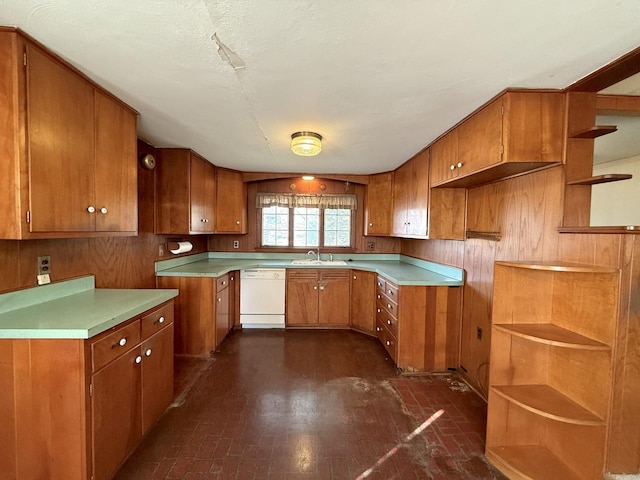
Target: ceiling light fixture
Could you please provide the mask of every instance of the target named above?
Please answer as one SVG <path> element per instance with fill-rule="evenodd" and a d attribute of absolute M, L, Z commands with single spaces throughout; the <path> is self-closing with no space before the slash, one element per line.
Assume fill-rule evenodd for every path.
<path fill-rule="evenodd" d="M 315 179 L 315 177 L 310 175 L 303 175 L 301 178 L 306 181 L 311 181 Z"/>
<path fill-rule="evenodd" d="M 302 131 L 291 134 L 291 150 L 294 154 L 302 156 L 311 156 L 318 155 L 321 151 L 321 143 L 322 137 L 319 133 L 305 131 Z"/>

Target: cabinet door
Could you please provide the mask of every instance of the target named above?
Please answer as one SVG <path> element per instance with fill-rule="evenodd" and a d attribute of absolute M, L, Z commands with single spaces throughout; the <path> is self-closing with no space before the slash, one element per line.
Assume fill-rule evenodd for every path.
<path fill-rule="evenodd" d="M 427 233 L 428 206 L 429 198 L 429 164 L 428 151 L 424 151 L 413 158 L 410 162 L 412 165 L 412 172 L 410 185 L 408 193 L 409 199 L 407 234 L 411 236 L 426 237 Z"/>
<path fill-rule="evenodd" d="M 229 286 L 225 286 L 225 287 L 217 291 L 216 298 L 216 346 L 220 345 L 228 333 L 229 332 L 230 294 L 229 296 L 230 290 Z"/>
<path fill-rule="evenodd" d="M 369 183 L 367 187 L 367 201 L 365 213 L 365 235 L 374 235 L 385 236 L 390 235 L 392 228 L 393 198 L 393 172 L 389 172 L 369 176 Z"/>
<path fill-rule="evenodd" d="M 137 149 L 136 118 L 134 114 L 113 99 L 96 90 L 95 95 L 96 132 L 95 156 L 96 160 L 96 178 L 95 185 L 96 231 L 133 232 L 137 231 L 137 170 L 136 153 Z"/>
<path fill-rule="evenodd" d="M 94 231 L 96 214 L 88 211 L 89 207 L 96 208 L 94 193 L 95 168 L 94 159 L 94 90 L 92 86 L 60 63 L 54 60 L 37 47 L 27 44 L 27 95 L 28 141 L 31 223 L 31 232 L 84 231 Z"/>
<path fill-rule="evenodd" d="M 458 172 L 458 129 L 454 129 L 431 145 L 430 150 L 430 186 L 436 186 L 457 176 Z"/>
<path fill-rule="evenodd" d="M 205 159 L 192 152 L 190 166 L 190 213 L 191 217 L 190 226 L 192 232 L 208 232 L 213 233 L 214 229 L 215 189 L 215 167 Z"/>
<path fill-rule="evenodd" d="M 146 433 L 162 414 L 173 400 L 173 323 L 171 323 L 141 343 L 142 359 L 142 434 Z"/>
<path fill-rule="evenodd" d="M 374 334 L 375 324 L 375 288 L 376 274 L 372 272 L 360 271 L 351 271 L 351 314 L 350 323 L 353 328 L 366 333 Z"/>
<path fill-rule="evenodd" d="M 318 323 L 318 295 L 317 270 L 296 269 L 287 269 L 286 304 L 286 325 L 314 325 Z"/>
<path fill-rule="evenodd" d="M 92 415 L 93 471 L 95 480 L 111 479 L 121 463 L 133 449 L 141 437 L 142 427 L 141 402 L 141 362 L 136 364 L 136 358 L 141 360 L 139 347 L 126 353 L 103 368 L 92 376 L 93 394 L 91 399 L 92 409 Z"/>
<path fill-rule="evenodd" d="M 503 117 L 502 98 L 499 98 L 485 107 L 458 127 L 458 160 L 461 165 L 458 170 L 460 176 L 479 170 L 502 161 L 502 121 Z"/>
<path fill-rule="evenodd" d="M 215 227 L 216 233 L 246 233 L 246 226 L 247 198 L 241 172 L 221 168 L 217 168 L 216 204 Z"/>
<path fill-rule="evenodd" d="M 350 310 L 348 307 L 350 300 L 350 275 L 348 270 L 328 270 L 321 270 L 319 274 L 318 287 L 319 294 L 318 299 L 319 304 L 318 323 L 321 325 L 344 326 L 349 326 Z"/>
<path fill-rule="evenodd" d="M 406 234 L 408 226 L 408 217 L 409 203 L 408 190 L 411 184 L 412 166 L 408 161 L 400 167 L 394 172 L 393 191 L 393 225 L 392 234 L 402 236 Z"/>

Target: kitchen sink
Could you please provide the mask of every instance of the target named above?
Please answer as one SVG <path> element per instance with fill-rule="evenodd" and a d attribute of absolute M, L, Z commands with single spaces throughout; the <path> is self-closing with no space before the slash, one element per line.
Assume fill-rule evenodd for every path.
<path fill-rule="evenodd" d="M 291 264 L 294 265 L 347 265 L 346 261 L 342 260 L 326 260 L 304 259 L 300 259 L 298 260 L 292 260 Z"/>

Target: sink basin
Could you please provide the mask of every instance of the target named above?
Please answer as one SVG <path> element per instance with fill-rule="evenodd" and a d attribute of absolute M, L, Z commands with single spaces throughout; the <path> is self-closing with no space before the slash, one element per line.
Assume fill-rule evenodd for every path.
<path fill-rule="evenodd" d="M 294 265 L 346 265 L 346 261 L 342 260 L 325 260 L 303 259 L 298 260 L 292 260 L 291 264 Z"/>

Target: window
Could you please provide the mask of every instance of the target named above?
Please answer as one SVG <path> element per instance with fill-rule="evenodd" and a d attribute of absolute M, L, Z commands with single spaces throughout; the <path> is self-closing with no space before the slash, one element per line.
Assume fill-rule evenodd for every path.
<path fill-rule="evenodd" d="M 266 193 L 258 193 L 256 200 L 256 207 L 262 209 L 261 218 L 261 245 L 268 247 L 285 247 L 306 248 L 327 247 L 348 248 L 352 246 L 352 219 L 357 203 L 355 195 L 274 194 Z"/>

